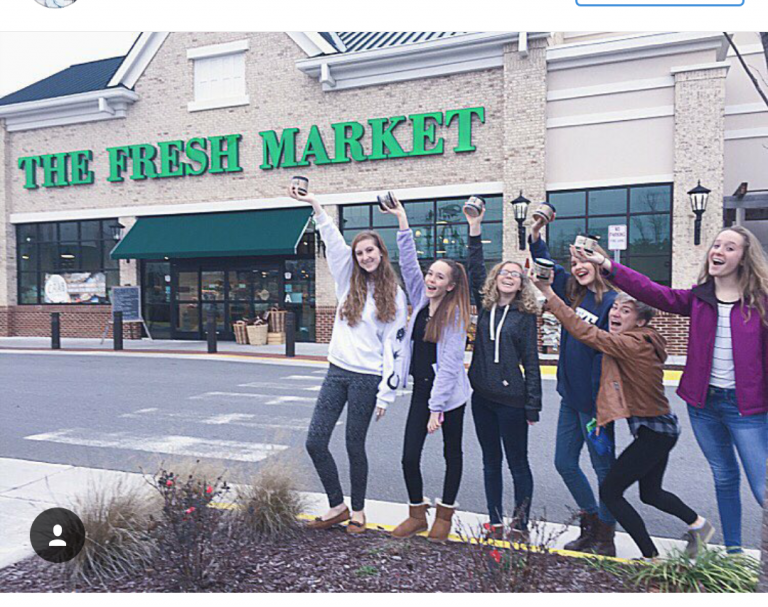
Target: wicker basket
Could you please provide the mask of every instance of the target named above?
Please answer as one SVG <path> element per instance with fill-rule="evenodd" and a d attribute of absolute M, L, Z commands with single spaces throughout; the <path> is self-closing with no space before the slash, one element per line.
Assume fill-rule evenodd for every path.
<path fill-rule="evenodd" d="M 269 313 L 268 321 L 269 325 L 269 332 L 280 333 L 285 333 L 285 328 L 287 312 L 284 310 L 272 309 Z"/>
<path fill-rule="evenodd" d="M 267 335 L 267 345 L 281 345 L 285 343 L 285 333 L 279 332 L 269 332 Z"/>
<path fill-rule="evenodd" d="M 267 337 L 268 329 L 267 325 L 260 325 L 258 326 L 247 326 L 248 341 L 251 345 L 258 346 L 267 345 Z"/>
<path fill-rule="evenodd" d="M 238 321 L 233 324 L 233 328 L 236 342 L 238 344 L 248 344 L 248 340 L 247 327 L 244 321 Z"/>

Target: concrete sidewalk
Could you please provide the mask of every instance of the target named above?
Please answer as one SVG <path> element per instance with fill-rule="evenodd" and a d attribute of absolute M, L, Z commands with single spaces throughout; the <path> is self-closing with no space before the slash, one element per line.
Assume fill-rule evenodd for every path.
<path fill-rule="evenodd" d="M 0 537 L 0 569 L 34 554 L 30 544 L 29 533 L 32 522 L 44 510 L 57 506 L 71 509 L 76 513 L 75 500 L 96 488 L 100 490 L 119 487 L 126 489 L 135 485 L 147 491 L 153 491 L 141 474 L 6 458 L 0 458 L 0 528 L 3 532 Z M 407 516 L 406 504 L 367 500 L 366 505 L 369 527 L 379 526 L 389 530 Z M 578 535 L 578 528 L 552 523 L 537 524 L 538 532 L 551 537 L 561 532 L 554 547 L 559 548 Z M 627 533 L 617 532 L 616 537 L 617 555 L 622 558 L 637 558 L 640 553 Z M 456 518 L 463 529 L 478 530 L 488 517 L 483 514 L 459 511 Z M 327 500 L 323 494 L 306 493 L 308 508 L 306 514 L 315 516 L 327 510 Z M 673 548 L 681 549 L 685 544 L 680 540 L 665 538 L 653 538 L 663 555 Z M 759 559 L 759 550 L 746 550 L 747 554 Z M 455 523 L 454 534 L 459 529 Z"/>
<path fill-rule="evenodd" d="M 206 341 L 174 340 L 151 340 L 147 338 L 139 340 L 124 340 L 124 351 L 114 352 L 112 340 L 103 340 L 92 338 L 61 338 L 61 351 L 50 350 L 51 340 L 46 337 L 0 337 L 0 352 L 23 350 L 42 352 L 97 353 L 125 355 L 217 357 L 221 360 L 232 360 L 283 361 L 288 364 L 325 363 L 327 358 L 329 345 L 318 343 L 296 343 L 296 358 L 285 358 L 285 345 L 271 345 L 259 346 L 243 345 L 228 341 L 218 341 L 217 346 L 217 354 L 208 354 Z M 539 356 L 545 378 L 554 378 L 558 355 L 540 353 Z M 685 365 L 685 356 L 669 356 L 666 367 L 681 367 Z M 668 371 L 665 379 L 676 382 L 679 378 L 679 371 Z M 471 361 L 472 352 L 465 352 L 465 362 L 468 366 Z"/>

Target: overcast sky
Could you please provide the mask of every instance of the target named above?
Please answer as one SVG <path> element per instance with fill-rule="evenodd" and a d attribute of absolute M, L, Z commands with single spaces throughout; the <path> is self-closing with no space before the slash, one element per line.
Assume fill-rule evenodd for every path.
<path fill-rule="evenodd" d="M 75 64 L 122 55 L 126 54 L 140 32 L 0 32 L 0 98 L 15 91 Z"/>

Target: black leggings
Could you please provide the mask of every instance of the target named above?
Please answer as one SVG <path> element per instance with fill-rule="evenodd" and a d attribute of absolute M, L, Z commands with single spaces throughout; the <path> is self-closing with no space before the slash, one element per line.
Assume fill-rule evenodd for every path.
<path fill-rule="evenodd" d="M 630 535 L 640 549 L 644 557 L 657 557 L 658 552 L 639 514 L 622 495 L 633 484 L 639 480 L 640 498 L 642 502 L 674 516 L 691 526 L 699 516 L 675 495 L 662 489 L 663 478 L 668 461 L 669 454 L 677 441 L 676 437 L 654 431 L 645 426 L 640 426 L 636 438 L 618 457 L 600 487 L 600 497 L 620 524 Z"/>
<path fill-rule="evenodd" d="M 427 426 L 431 412 L 428 405 L 432 381 L 423 380 L 414 380 L 414 387 L 405 430 L 402 465 L 410 503 L 416 505 L 424 501 L 422 476 L 420 466 L 422 452 L 427 433 Z M 463 430 L 463 419 L 466 405 L 462 406 L 445 413 L 443 423 L 439 431 L 443 433 L 444 453 L 446 468 L 443 488 L 442 501 L 445 505 L 454 505 L 461 481 L 463 462 L 462 444 Z"/>

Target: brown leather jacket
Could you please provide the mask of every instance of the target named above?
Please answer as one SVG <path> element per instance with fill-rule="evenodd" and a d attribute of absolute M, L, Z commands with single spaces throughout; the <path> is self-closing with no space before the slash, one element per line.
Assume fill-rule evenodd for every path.
<path fill-rule="evenodd" d="M 603 330 L 583 320 L 557 296 L 548 301 L 548 307 L 570 334 L 583 343 L 603 353 L 600 387 L 597 399 L 597 421 L 599 426 L 604 426 L 615 420 L 632 416 L 649 417 L 667 414 L 671 411 L 663 387 L 663 365 L 666 358 L 666 340 L 652 327 L 646 326 L 615 334 Z"/>

